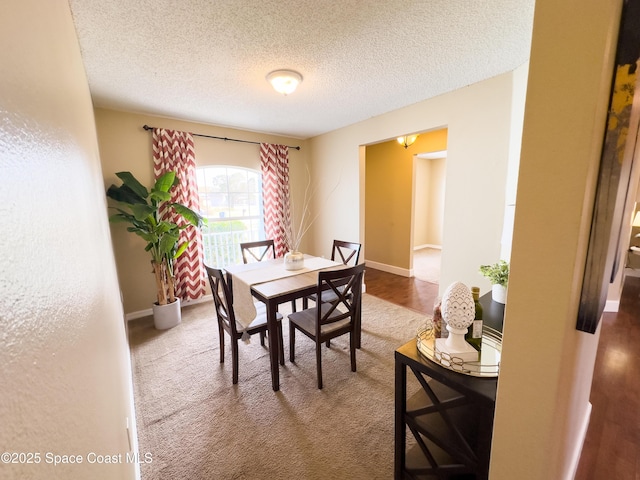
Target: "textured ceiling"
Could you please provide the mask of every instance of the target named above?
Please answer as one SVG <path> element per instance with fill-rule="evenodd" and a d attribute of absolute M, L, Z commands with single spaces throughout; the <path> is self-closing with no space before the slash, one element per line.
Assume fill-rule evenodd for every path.
<path fill-rule="evenodd" d="M 529 59 L 534 0 L 209 0 L 69 0 L 95 106 L 153 114 L 217 125 L 304 138 L 334 130 L 512 70 Z M 277 94 L 264 78 L 270 71 L 283 68 L 297 70 L 305 78 L 296 92 L 288 96 Z"/>

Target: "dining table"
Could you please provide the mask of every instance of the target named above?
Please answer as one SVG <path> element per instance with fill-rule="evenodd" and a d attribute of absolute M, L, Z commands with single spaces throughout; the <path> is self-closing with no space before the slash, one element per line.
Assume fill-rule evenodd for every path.
<path fill-rule="evenodd" d="M 318 278 L 318 272 L 345 266 L 341 263 L 321 257 L 305 255 L 304 262 L 304 267 L 298 270 L 286 270 L 283 257 L 264 261 L 244 264 L 229 265 L 225 268 L 227 280 L 232 290 L 234 310 L 240 324 L 246 327 L 251 321 L 250 317 L 252 297 L 265 304 L 266 308 L 271 375 L 273 391 L 278 391 L 280 387 L 279 374 L 279 347 L 276 316 L 279 305 L 312 295 L 317 292 Z M 248 317 L 244 322 L 239 319 L 237 314 L 242 308 L 246 309 Z"/>

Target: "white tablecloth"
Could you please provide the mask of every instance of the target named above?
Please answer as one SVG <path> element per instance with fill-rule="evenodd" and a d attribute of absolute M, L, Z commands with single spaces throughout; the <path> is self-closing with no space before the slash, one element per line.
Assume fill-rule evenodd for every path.
<path fill-rule="evenodd" d="M 319 257 L 305 257 L 304 264 L 304 268 L 294 271 L 286 270 L 283 263 L 278 263 L 266 262 L 251 264 L 252 266 L 245 270 L 235 273 L 231 273 L 234 302 L 234 311 L 237 322 L 246 329 L 256 317 L 256 309 L 253 298 L 251 294 L 251 286 L 291 276 L 293 276 L 334 266 L 339 266 L 340 264 L 331 260 Z"/>

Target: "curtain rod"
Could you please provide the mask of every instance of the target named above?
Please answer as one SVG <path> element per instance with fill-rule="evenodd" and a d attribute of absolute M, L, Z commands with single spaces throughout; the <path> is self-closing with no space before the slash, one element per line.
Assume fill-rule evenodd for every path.
<path fill-rule="evenodd" d="M 216 139 L 227 141 L 260 145 L 262 143 L 260 142 L 243 140 L 224 137 L 215 136 L 193 133 L 192 135 L 200 137 Z M 143 127 L 144 130 L 149 131 L 156 127 L 151 127 L 145 124 Z M 288 146 L 287 144 L 287 148 L 291 148 L 293 149 L 300 150 L 301 146 Z"/>

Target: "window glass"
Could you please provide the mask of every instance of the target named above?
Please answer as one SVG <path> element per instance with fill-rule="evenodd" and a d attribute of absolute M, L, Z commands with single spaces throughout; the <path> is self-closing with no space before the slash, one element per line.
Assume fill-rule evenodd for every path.
<path fill-rule="evenodd" d="M 263 219 L 262 192 L 261 173 L 256 170 L 227 166 L 207 166 L 197 168 L 197 177 L 201 211 L 208 220 L 208 225 L 203 228 L 203 239 L 205 264 L 219 268 L 236 263 L 243 263 L 239 243 L 265 239 Z"/>

